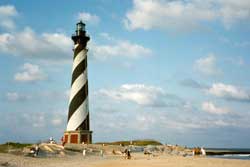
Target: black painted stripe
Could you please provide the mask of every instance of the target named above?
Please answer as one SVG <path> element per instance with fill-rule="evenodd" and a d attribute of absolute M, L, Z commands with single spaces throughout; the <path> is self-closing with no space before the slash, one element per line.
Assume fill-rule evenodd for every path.
<path fill-rule="evenodd" d="M 84 48 L 85 47 L 81 44 L 79 44 L 74 50 L 74 60 L 75 58 Z"/>
<path fill-rule="evenodd" d="M 77 93 L 73 98 L 70 103 L 69 107 L 68 122 L 70 118 L 78 108 L 86 99 L 88 95 L 88 82 L 86 82 L 86 83 Z"/>
<path fill-rule="evenodd" d="M 89 112 L 86 118 L 81 124 L 81 125 L 78 126 L 77 129 L 85 130 L 89 130 L 90 129 L 89 126 Z"/>
<path fill-rule="evenodd" d="M 87 65 L 87 58 L 84 59 L 84 60 L 80 62 L 74 70 L 72 76 L 71 87 L 72 85 L 77 78 L 83 73 L 84 73 L 85 69 L 86 71 Z"/>

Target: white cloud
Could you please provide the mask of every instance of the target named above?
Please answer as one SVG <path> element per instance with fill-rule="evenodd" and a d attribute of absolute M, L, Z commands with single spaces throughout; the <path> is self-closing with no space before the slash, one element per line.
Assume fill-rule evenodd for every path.
<path fill-rule="evenodd" d="M 110 41 L 114 41 L 116 39 L 109 34 L 104 32 L 100 33 L 99 36 L 103 37 L 105 39 Z"/>
<path fill-rule="evenodd" d="M 44 73 L 43 73 L 38 65 L 31 64 L 29 63 L 25 63 L 22 68 L 22 71 L 15 74 L 14 78 L 16 81 L 25 82 L 32 82 L 40 80 L 42 80 L 46 79 L 46 77 Z"/>
<path fill-rule="evenodd" d="M 6 95 L 7 99 L 11 101 L 15 101 L 19 99 L 19 95 L 15 92 L 8 92 Z"/>
<path fill-rule="evenodd" d="M 124 20 L 125 25 L 128 29 L 133 30 L 142 28 L 146 30 L 155 28 L 160 29 L 185 30 L 195 28 L 207 22 L 210 22 L 218 20 L 222 22 L 226 28 L 230 28 L 235 22 L 242 20 L 250 20 L 250 4 L 248 0 L 240 0 L 236 1 L 232 0 L 211 0 L 207 1 L 193 0 L 186 1 L 178 0 L 174 1 L 152 0 L 134 0 L 132 10 L 128 11 Z"/>
<path fill-rule="evenodd" d="M 144 46 L 124 40 L 123 41 L 119 40 L 115 40 L 114 43 L 101 45 L 94 43 L 90 43 L 90 48 L 91 53 L 95 59 L 103 60 L 114 57 L 120 57 L 135 58 L 148 56 L 152 55 L 152 51 L 148 48 L 145 48 Z"/>
<path fill-rule="evenodd" d="M 243 48 L 245 47 L 249 47 L 250 45 L 250 41 L 244 40 L 246 41 L 236 41 L 231 39 L 227 37 L 221 36 L 223 37 L 219 37 L 219 41 L 225 44 L 227 44 L 231 46 Z"/>
<path fill-rule="evenodd" d="M 220 69 L 219 70 L 217 66 L 216 65 L 216 61 L 217 61 L 215 56 L 212 54 L 210 54 L 206 57 L 201 58 L 197 60 L 196 59 L 194 66 L 195 70 L 196 70 L 202 73 L 202 74 L 209 75 L 218 75 L 222 73 Z"/>
<path fill-rule="evenodd" d="M 0 15 L 1 17 L 6 16 L 7 17 L 16 16 L 17 14 L 17 12 L 14 6 L 10 5 L 6 5 L 4 6 L 0 6 Z"/>
<path fill-rule="evenodd" d="M 35 96 L 44 98 L 44 99 L 48 100 L 52 100 L 56 98 L 57 100 L 61 99 L 60 100 L 62 99 L 64 100 L 67 99 L 65 100 L 69 99 L 69 96 L 70 90 L 54 90 L 50 89 L 50 90 L 39 92 L 35 94 Z"/>
<path fill-rule="evenodd" d="M 13 20 L 13 16 L 14 17 L 18 15 L 18 13 L 15 8 L 14 6 L 10 5 L 3 5 L 5 6 L 0 6 L 0 27 L 2 27 L 6 29 L 11 29 L 15 28 L 15 24 Z"/>
<path fill-rule="evenodd" d="M 63 125 L 65 122 L 65 116 L 58 112 L 53 111 L 51 112 L 45 112 L 33 113 L 25 112 L 19 119 L 23 120 L 28 124 L 32 125 L 33 126 L 29 128 L 35 129 L 33 128 L 54 128 Z"/>
<path fill-rule="evenodd" d="M 151 105 L 155 101 L 157 100 L 159 95 L 163 95 L 163 90 L 160 88 L 155 87 L 151 86 L 147 86 L 142 84 L 123 84 L 119 89 L 113 90 L 109 90 L 101 89 L 99 92 L 100 94 L 105 95 L 112 98 L 116 100 L 122 101 L 125 100 L 134 102 L 140 105 Z"/>
<path fill-rule="evenodd" d="M 238 1 L 232 0 L 219 0 L 218 3 L 221 6 L 218 12 L 218 14 L 220 18 L 224 24 L 226 28 L 230 28 L 233 24 L 239 21 L 249 21 L 250 17 L 250 1 L 246 0 L 236 0 Z M 216 2 L 215 0 L 213 1 Z"/>
<path fill-rule="evenodd" d="M 27 95 L 20 94 L 16 92 L 7 92 L 6 94 L 6 98 L 7 100 L 12 102 L 21 101 L 27 100 L 31 98 L 31 96 Z"/>
<path fill-rule="evenodd" d="M 71 39 L 63 34 L 59 33 L 44 33 L 40 35 L 36 34 L 30 27 L 26 28 L 22 31 L 14 33 L 6 33 L 0 34 L 0 52 L 1 52 L 13 55 L 20 55 L 26 57 L 30 57 L 34 58 L 43 59 L 44 61 L 51 60 L 49 61 L 54 60 L 57 62 L 60 60 L 69 60 L 71 55 L 72 55 L 71 51 L 72 43 Z"/>
<path fill-rule="evenodd" d="M 55 98 L 59 101 L 63 101 L 68 100 L 69 96 L 69 90 L 65 91 L 59 90 L 41 90 L 43 91 L 33 92 L 35 91 L 22 93 L 13 91 L 5 93 L 5 99 L 11 102 L 17 102 L 21 101 L 21 102 L 29 100 L 30 101 L 35 102 L 40 101 L 38 102 L 47 101 L 53 101 Z"/>
<path fill-rule="evenodd" d="M 223 127 L 232 125 L 237 126 L 232 123 L 231 124 L 228 122 L 222 120 L 218 120 L 214 122 L 211 122 L 217 126 L 222 126 Z"/>
<path fill-rule="evenodd" d="M 44 43 L 46 43 L 53 46 L 56 49 L 60 50 L 65 53 L 69 52 L 70 49 L 68 49 L 72 46 L 72 42 L 69 37 L 64 34 L 58 33 L 43 33 L 41 37 Z M 49 48 L 50 47 L 46 46 L 47 47 Z M 50 49 L 52 49 L 51 47 Z"/>
<path fill-rule="evenodd" d="M 221 83 L 214 83 L 211 88 L 208 89 L 207 92 L 215 96 L 224 98 L 232 100 L 249 101 L 250 101 L 250 92 L 247 91 L 241 88 L 237 87 L 233 85 L 228 85 Z"/>
<path fill-rule="evenodd" d="M 56 62 L 54 63 L 63 62 L 72 62 L 72 48 L 73 44 L 70 38 L 63 34 L 59 33 L 42 33 L 41 35 L 37 34 L 30 28 L 25 28 L 24 30 L 16 33 L 6 33 L 0 34 L 0 52 L 6 53 L 8 54 L 21 56 L 38 59 L 47 62 Z M 124 40 L 117 40 L 107 34 L 100 35 L 105 38 L 109 37 L 113 39 L 112 43 L 98 45 L 94 42 L 89 44 L 90 54 L 96 59 L 100 60 L 104 60 L 108 58 L 117 57 L 137 58 L 152 55 L 152 51 L 148 48 L 145 48 L 144 46 Z"/>
<path fill-rule="evenodd" d="M 40 113 L 42 114 L 34 115 L 29 115 L 29 119 L 33 120 L 32 121 L 32 127 L 35 128 L 41 128 L 45 127 L 46 123 L 46 122 L 45 118 L 44 113 Z"/>
<path fill-rule="evenodd" d="M 91 14 L 86 12 L 80 12 L 78 15 L 78 19 L 83 21 L 84 22 L 91 24 L 98 24 L 100 22 L 100 18 L 96 15 Z"/>
<path fill-rule="evenodd" d="M 0 122 L 1 128 L 1 132 L 5 134 L 9 134 L 4 138 L 0 138 L 1 142 L 9 141 L 9 140 L 13 141 L 24 142 L 32 142 L 34 143 L 42 140 L 47 140 L 49 136 L 53 136 L 55 140 L 59 141 L 63 133 L 66 122 L 67 116 L 61 114 L 65 112 L 66 111 L 59 110 L 61 111 L 56 111 L 52 109 L 48 110 L 41 111 L 41 112 L 37 110 L 38 108 L 39 107 L 30 109 L 32 110 L 27 109 L 31 107 L 24 109 L 18 107 L 18 109 L 10 110 L 8 111 L 10 112 L 0 112 L 0 117 L 4 120 Z M 56 117 L 60 119 L 61 118 L 63 123 L 59 124 L 59 120 L 56 124 L 53 124 L 53 119 L 56 118 Z M 13 129 L 8 133 L 6 129 L 9 129 Z"/>
<path fill-rule="evenodd" d="M 119 102 L 124 101 L 130 101 L 142 106 L 161 107 L 172 107 L 180 105 L 180 102 L 182 105 L 182 100 L 178 97 L 177 96 L 166 93 L 162 88 L 158 87 L 141 84 L 125 84 L 118 87 L 120 88 L 114 89 L 100 89 L 97 93 L 98 95 L 111 98 Z"/>
<path fill-rule="evenodd" d="M 152 115 L 148 115 L 144 114 L 146 115 L 137 115 L 136 117 L 136 121 L 137 129 L 140 130 L 150 130 L 151 127 L 156 125 L 153 124 L 157 123 L 157 119 L 156 118 L 151 116 Z"/>
<path fill-rule="evenodd" d="M 203 110 L 210 113 L 215 114 L 226 114 L 230 112 L 230 110 L 226 108 L 223 108 L 216 106 L 211 102 L 203 102 L 202 105 L 202 110 Z"/>
<path fill-rule="evenodd" d="M 64 122 L 62 118 L 60 117 L 56 117 L 51 120 L 52 125 L 57 126 L 59 126 L 63 124 Z"/>

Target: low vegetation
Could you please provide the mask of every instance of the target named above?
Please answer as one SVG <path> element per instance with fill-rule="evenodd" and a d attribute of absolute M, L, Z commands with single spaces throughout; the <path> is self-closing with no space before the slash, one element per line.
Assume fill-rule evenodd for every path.
<path fill-rule="evenodd" d="M 31 146 L 31 144 L 25 143 L 19 143 L 11 142 L 7 142 L 4 144 L 0 144 L 0 152 L 2 153 L 6 153 L 10 151 L 8 150 L 22 149 L 27 146 Z"/>
<path fill-rule="evenodd" d="M 112 145 L 121 145 L 125 146 L 133 144 L 132 145 L 140 146 L 155 145 L 161 145 L 163 144 L 158 141 L 154 140 L 133 140 L 131 141 L 123 141 L 107 142 L 99 142 L 95 144 L 99 144 Z"/>

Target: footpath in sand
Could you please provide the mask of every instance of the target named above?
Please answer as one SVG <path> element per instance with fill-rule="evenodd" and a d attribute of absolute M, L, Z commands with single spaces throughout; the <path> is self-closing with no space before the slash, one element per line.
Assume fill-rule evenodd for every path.
<path fill-rule="evenodd" d="M 119 151 L 120 148 L 116 146 L 107 146 L 104 150 L 105 154 L 101 155 L 98 151 L 100 151 L 99 148 L 104 148 L 104 147 L 96 145 L 89 146 L 85 157 L 81 152 L 64 150 L 61 146 L 46 144 L 40 145 L 41 149 L 40 156 L 34 157 L 26 156 L 17 152 L 9 153 L 0 153 L 0 167 L 250 167 L 250 160 L 240 160 L 220 159 L 205 157 L 195 157 L 185 154 L 185 150 L 181 151 L 172 150 L 171 152 L 166 151 L 166 147 L 164 152 L 159 151 L 155 151 L 151 154 L 146 155 L 142 152 L 132 152 L 132 159 L 125 159 L 123 155 Z M 161 146 L 157 148 L 163 148 Z M 114 155 L 114 149 L 116 149 Z"/>
<path fill-rule="evenodd" d="M 120 156 L 112 156 L 110 155 L 102 157 L 98 156 L 88 156 L 84 157 L 79 153 L 70 156 L 47 158 L 36 158 L 19 156 L 7 154 L 0 154 L 0 161 L 1 167 L 45 167 L 250 167 L 250 161 L 246 160 L 238 160 L 220 159 L 201 157 L 184 157 L 173 155 L 174 156 L 165 155 L 161 155 L 157 157 L 148 157 L 141 153 L 136 153 L 132 155 L 132 159 L 128 160 Z"/>
<path fill-rule="evenodd" d="M 244 160 L 239 160 L 219 159 L 214 158 L 198 157 L 184 157 L 173 155 L 174 156 L 162 155 L 157 157 L 149 158 L 151 159 L 147 158 L 142 154 L 141 153 L 134 155 L 134 158 L 130 160 L 111 159 L 100 162 L 96 162 L 91 164 L 90 167 L 250 167 L 250 161 Z"/>

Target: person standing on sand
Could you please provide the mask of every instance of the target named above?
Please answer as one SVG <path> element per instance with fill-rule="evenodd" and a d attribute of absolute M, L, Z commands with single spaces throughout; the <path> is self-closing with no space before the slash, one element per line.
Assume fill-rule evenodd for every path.
<path fill-rule="evenodd" d="M 63 145 L 63 148 L 66 143 L 65 139 L 64 138 L 63 136 L 61 139 L 62 147 Z"/>
<path fill-rule="evenodd" d="M 83 154 L 82 152 L 84 158 L 86 155 L 86 149 L 83 149 Z"/>
<path fill-rule="evenodd" d="M 127 159 L 131 159 L 130 149 L 128 149 L 127 152 Z"/>
<path fill-rule="evenodd" d="M 101 148 L 100 153 L 101 157 L 105 156 L 104 155 L 104 153 L 102 149 Z"/>
<path fill-rule="evenodd" d="M 201 155 L 206 156 L 206 152 L 204 148 L 202 146 L 201 151 Z"/>
<path fill-rule="evenodd" d="M 51 144 L 55 144 L 57 142 L 55 142 L 53 137 L 51 136 L 49 139 L 49 143 Z"/>
<path fill-rule="evenodd" d="M 128 149 L 126 148 L 123 153 L 124 153 L 125 160 L 126 159 L 128 159 Z"/>
<path fill-rule="evenodd" d="M 34 157 L 38 156 L 39 148 L 38 143 L 35 147 L 34 153 Z"/>

